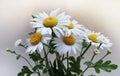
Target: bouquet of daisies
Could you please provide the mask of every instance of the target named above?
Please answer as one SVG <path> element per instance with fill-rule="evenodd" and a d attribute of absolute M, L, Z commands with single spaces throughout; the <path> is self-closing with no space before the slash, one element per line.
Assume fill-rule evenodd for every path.
<path fill-rule="evenodd" d="M 107 72 L 111 72 L 113 70 L 117 69 L 117 65 L 113 64 L 112 64 L 110 60 L 104 60 L 104 58 L 112 53 L 113 52 L 109 49 L 112 45 L 112 44 L 108 38 L 103 35 L 99 32 L 97 33 L 93 31 L 91 31 L 87 29 L 82 25 L 80 24 L 75 20 L 71 20 L 71 18 L 70 16 L 65 14 L 65 12 L 59 13 L 58 14 L 59 9 L 57 9 L 52 11 L 48 14 L 44 12 L 40 13 L 37 15 L 32 15 L 33 18 L 31 23 L 34 30 L 34 31 L 29 33 L 30 37 L 24 42 L 20 39 L 15 42 L 15 46 L 19 46 L 25 48 L 26 52 L 29 57 L 29 59 L 26 58 L 20 54 L 16 53 L 17 52 L 10 49 L 8 47 L 6 51 L 16 55 L 16 59 L 20 59 L 21 58 L 25 60 L 28 64 L 28 66 L 24 66 L 18 74 L 17 76 L 31 76 L 32 74 L 36 74 L 38 76 L 44 76 L 44 74 L 48 74 L 48 76 L 84 76 L 86 71 L 90 68 L 92 68 L 94 69 L 96 73 L 100 73 L 101 70 L 103 70 Z M 97 60 L 94 61 L 94 58 L 99 54 L 101 50 L 106 50 L 103 56 L 102 56 Z M 92 52 L 91 59 L 90 57 L 89 60 L 84 59 L 86 58 L 85 53 L 86 55 L 87 51 Z M 30 63 L 30 60 L 32 60 L 34 64 Z M 89 75 L 87 76 L 96 76 L 93 74 Z M 93 49 L 92 50 L 90 49 L 91 45 Z"/>

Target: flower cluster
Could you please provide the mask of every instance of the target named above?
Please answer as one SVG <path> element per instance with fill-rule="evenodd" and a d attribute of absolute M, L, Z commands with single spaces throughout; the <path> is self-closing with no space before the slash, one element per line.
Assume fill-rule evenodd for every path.
<path fill-rule="evenodd" d="M 28 34 L 30 34 L 30 38 L 28 38 L 25 44 L 22 43 L 22 39 L 21 41 L 20 39 L 15 42 L 15 46 L 20 46 L 25 48 L 27 53 L 29 54 L 30 59 L 31 59 L 35 62 L 34 66 L 31 64 L 29 62 L 26 58 L 21 55 L 16 53 L 9 49 L 6 50 L 9 52 L 13 53 L 18 56 L 17 57 L 18 59 L 21 57 L 26 60 L 31 67 L 31 69 L 30 69 L 26 66 L 25 65 L 19 74 L 18 72 L 18 76 L 25 76 L 25 75 L 29 76 L 34 73 L 38 74 L 38 76 L 43 76 L 42 73 L 48 73 L 49 75 L 50 76 L 83 76 L 87 69 L 92 68 L 94 68 L 97 73 L 99 73 L 101 69 L 102 70 L 109 72 L 117 68 L 117 65 L 113 64 L 111 64 L 111 61 L 105 61 L 104 63 L 103 59 L 112 52 L 109 48 L 113 45 L 112 44 L 108 38 L 103 35 L 99 32 L 95 32 L 87 29 L 83 25 L 79 24 L 76 20 L 72 20 L 70 16 L 65 14 L 65 12 L 59 13 L 58 14 L 59 9 L 57 9 L 52 11 L 48 14 L 44 12 L 37 15 L 34 15 L 32 16 L 33 18 L 31 23 L 34 30 L 35 31 Z M 84 65 L 88 66 L 84 69 L 81 68 L 82 64 L 81 62 L 84 58 L 85 53 L 88 51 L 91 46 L 95 47 L 94 48 L 92 57 L 88 61 L 84 62 L 83 66 Z M 105 50 L 107 50 L 105 55 L 99 59 L 98 60 L 97 62 L 93 62 L 94 57 L 100 53 L 100 49 Z M 49 57 L 49 55 L 55 55 L 55 57 L 52 61 Z M 76 57 L 72 56 L 73 53 L 79 56 Z M 40 55 L 44 53 L 44 56 Z M 92 76 L 94 75 L 89 75 Z"/>

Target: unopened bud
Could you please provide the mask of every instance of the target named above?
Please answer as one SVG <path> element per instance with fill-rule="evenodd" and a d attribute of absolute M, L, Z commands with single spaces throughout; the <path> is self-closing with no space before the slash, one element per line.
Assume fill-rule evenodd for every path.
<path fill-rule="evenodd" d="M 100 53 L 100 50 L 96 49 L 95 48 L 94 52 L 96 55 Z"/>
<path fill-rule="evenodd" d="M 112 50 L 108 49 L 107 51 L 108 53 L 112 53 Z"/>

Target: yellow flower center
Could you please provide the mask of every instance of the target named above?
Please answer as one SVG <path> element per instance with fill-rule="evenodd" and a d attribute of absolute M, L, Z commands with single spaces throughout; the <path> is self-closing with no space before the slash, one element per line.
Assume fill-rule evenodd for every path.
<path fill-rule="evenodd" d="M 42 37 L 43 36 L 39 33 L 36 33 L 32 34 L 30 38 L 30 42 L 32 45 L 36 45 L 41 41 Z"/>
<path fill-rule="evenodd" d="M 96 34 L 91 34 L 87 36 L 89 37 L 88 38 L 92 41 L 96 43 L 98 43 L 97 37 L 99 36 Z"/>
<path fill-rule="evenodd" d="M 74 24 L 72 23 L 71 23 L 67 26 L 65 26 L 69 29 L 73 29 L 74 28 Z"/>
<path fill-rule="evenodd" d="M 55 17 L 50 17 L 52 16 L 45 18 L 43 22 L 43 25 L 46 27 L 53 27 L 57 25 L 58 23 L 58 19 Z"/>
<path fill-rule="evenodd" d="M 73 45 L 75 42 L 75 38 L 72 36 L 67 36 L 63 37 L 63 42 L 67 45 Z"/>

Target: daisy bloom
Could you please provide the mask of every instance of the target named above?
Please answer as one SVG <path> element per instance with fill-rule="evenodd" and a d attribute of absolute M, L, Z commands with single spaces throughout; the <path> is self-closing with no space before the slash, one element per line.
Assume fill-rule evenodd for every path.
<path fill-rule="evenodd" d="M 39 31 L 40 29 L 42 33 L 49 34 L 51 35 L 52 33 L 51 27 L 52 28 L 54 33 L 59 37 L 61 33 L 62 35 L 63 33 L 63 32 L 60 27 L 63 25 L 67 25 L 70 21 L 69 18 L 70 20 L 70 16 L 69 15 L 65 15 L 65 12 L 64 12 L 60 14 L 58 14 L 59 9 L 58 9 L 51 11 L 50 14 L 44 13 L 46 12 L 40 13 L 37 15 L 36 14 L 36 18 L 33 18 L 32 26 L 33 25 L 32 27 L 34 28 L 38 28 Z"/>
<path fill-rule="evenodd" d="M 111 47 L 112 45 L 113 44 L 109 41 L 111 40 L 109 39 L 103 35 L 100 35 L 98 38 L 99 43 L 103 44 L 101 46 L 102 50 L 103 48 L 107 48 L 107 49 Z"/>
<path fill-rule="evenodd" d="M 19 46 L 21 44 L 22 40 L 23 39 L 17 39 L 19 40 L 15 41 L 15 47 Z"/>
<path fill-rule="evenodd" d="M 68 36 L 72 35 L 81 36 L 79 35 L 83 34 L 83 29 L 84 29 L 83 25 L 77 24 L 79 23 L 75 20 L 73 20 L 67 25 L 63 25 L 66 26 L 62 29 L 65 31 L 65 35 Z"/>
<path fill-rule="evenodd" d="M 47 42 L 50 38 L 43 34 L 39 32 L 35 32 L 37 33 L 32 34 L 30 38 L 28 39 L 27 40 L 28 45 L 26 53 L 27 52 L 28 52 L 32 53 L 36 51 L 37 50 L 39 50 L 41 52 L 43 49 L 43 44 L 41 43 L 47 43 Z"/>
<path fill-rule="evenodd" d="M 86 30 L 84 36 L 85 39 L 87 43 L 90 43 L 94 46 L 99 46 L 100 44 L 98 40 L 99 35 L 100 37 L 100 31 L 99 33 L 95 33 L 93 30 L 93 32 L 87 29 Z"/>
<path fill-rule="evenodd" d="M 54 49 L 60 54 L 66 54 L 68 52 L 70 54 L 72 52 L 76 54 L 78 50 L 79 52 L 82 46 L 81 45 L 81 39 L 75 36 L 69 35 L 71 36 L 60 36 L 59 38 L 55 38 L 53 39 L 53 43 L 54 43 L 56 48 Z"/>

